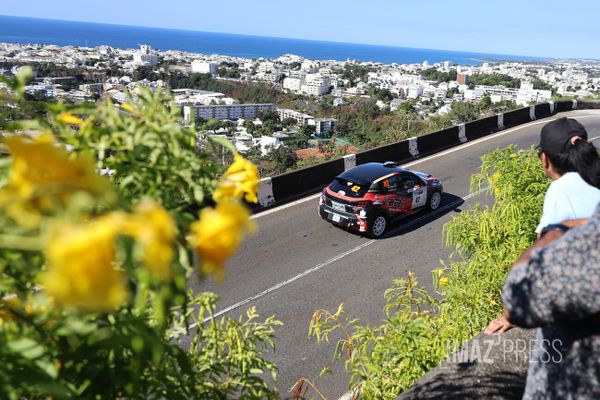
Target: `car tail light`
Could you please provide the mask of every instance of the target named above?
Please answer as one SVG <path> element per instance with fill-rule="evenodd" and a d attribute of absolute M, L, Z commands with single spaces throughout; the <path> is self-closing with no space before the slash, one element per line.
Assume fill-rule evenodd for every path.
<path fill-rule="evenodd" d="M 326 203 L 325 194 L 326 193 L 322 192 L 320 197 L 319 204 L 321 204 Z"/>
<path fill-rule="evenodd" d="M 369 201 L 360 201 L 362 202 L 358 202 L 358 207 L 360 208 L 364 208 L 371 204 L 371 202 Z"/>

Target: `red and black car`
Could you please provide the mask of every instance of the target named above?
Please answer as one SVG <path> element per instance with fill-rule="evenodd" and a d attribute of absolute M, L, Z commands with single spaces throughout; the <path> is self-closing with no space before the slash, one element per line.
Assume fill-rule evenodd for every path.
<path fill-rule="evenodd" d="M 325 220 L 341 227 L 366 233 L 372 237 L 382 237 L 389 224 L 403 217 L 425 208 L 435 210 L 441 205 L 443 189 L 441 180 L 426 173 L 411 171 L 401 168 L 394 161 L 385 163 L 369 163 L 360 165 L 346 171 L 335 178 L 333 182 L 324 189 L 319 201 L 319 214 Z"/>

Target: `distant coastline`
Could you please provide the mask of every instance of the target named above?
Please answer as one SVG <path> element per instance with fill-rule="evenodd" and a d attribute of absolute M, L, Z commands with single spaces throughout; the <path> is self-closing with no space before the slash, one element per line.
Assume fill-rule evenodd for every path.
<path fill-rule="evenodd" d="M 104 45 L 121 48 L 137 48 L 139 44 L 146 43 L 160 50 L 177 50 L 205 54 L 216 54 L 248 58 L 276 58 L 284 54 L 292 53 L 314 60 L 350 60 L 405 64 L 414 64 L 426 61 L 433 63 L 447 61 L 460 65 L 476 65 L 488 61 L 547 61 L 547 58 L 426 49 L 293 39 L 181 30 L 43 19 L 0 15 L 0 42 L 48 44 L 94 47 Z"/>

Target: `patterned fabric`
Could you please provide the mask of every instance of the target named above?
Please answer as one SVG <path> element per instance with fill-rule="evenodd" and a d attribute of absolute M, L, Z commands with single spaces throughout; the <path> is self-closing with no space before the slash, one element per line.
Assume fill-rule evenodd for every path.
<path fill-rule="evenodd" d="M 534 252 L 529 262 L 516 267 L 508 276 L 503 292 L 503 301 L 512 321 L 519 326 L 529 328 L 538 328 L 537 339 L 533 345 L 524 399 L 600 399 L 600 207 L 598 207 L 589 223 L 569 231 L 560 239 L 543 248 Z"/>

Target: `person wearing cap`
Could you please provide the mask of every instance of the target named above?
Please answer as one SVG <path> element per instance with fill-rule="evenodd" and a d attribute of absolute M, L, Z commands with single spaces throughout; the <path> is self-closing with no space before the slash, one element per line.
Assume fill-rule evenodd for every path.
<path fill-rule="evenodd" d="M 550 186 L 545 196 L 542 217 L 536 229 L 539 238 L 542 233 L 551 229 L 566 229 L 556 225 L 565 220 L 588 218 L 592 215 L 600 201 L 600 160 L 597 150 L 592 143 L 587 141 L 588 137 L 586 129 L 575 119 L 563 117 L 546 124 L 541 131 L 541 137 L 538 152 L 545 173 L 553 181 Z"/>
<path fill-rule="evenodd" d="M 536 229 L 539 238 L 551 231 L 556 230 L 564 232 L 587 221 L 593 214 L 600 201 L 600 158 L 596 149 L 592 143 L 588 142 L 588 135 L 584 126 L 575 119 L 563 117 L 550 122 L 542 128 L 538 152 L 544 172 L 552 181 L 545 195 L 541 220 Z M 484 330 L 485 334 L 503 333 L 516 326 L 502 316 L 491 321 Z"/>

